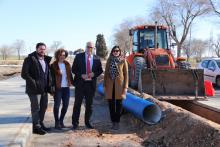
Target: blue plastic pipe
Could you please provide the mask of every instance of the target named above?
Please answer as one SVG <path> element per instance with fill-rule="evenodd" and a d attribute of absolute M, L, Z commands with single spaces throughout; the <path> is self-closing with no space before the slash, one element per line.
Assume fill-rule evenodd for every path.
<path fill-rule="evenodd" d="M 155 124 L 160 121 L 162 112 L 161 111 L 160 107 L 154 103 L 151 102 L 147 100 L 141 98 L 137 96 L 130 93 L 127 93 L 126 96 L 126 100 L 125 98 L 122 102 L 123 107 L 128 111 L 134 115 L 136 117 L 140 119 L 146 123 L 149 124 Z M 98 85 L 98 92 L 102 95 L 104 95 L 103 83 L 102 85 L 102 83 Z"/>

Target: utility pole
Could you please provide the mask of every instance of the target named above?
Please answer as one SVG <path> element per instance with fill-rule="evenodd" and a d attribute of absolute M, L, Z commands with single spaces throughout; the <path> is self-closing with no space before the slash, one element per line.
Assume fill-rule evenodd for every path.
<path fill-rule="evenodd" d="M 188 51 L 188 55 L 190 53 L 191 49 L 191 43 L 192 35 L 191 30 L 192 32 L 191 28 L 192 30 L 192 25 L 190 26 L 190 30 L 189 43 L 189 47 L 187 53 Z M 189 59 L 187 57 L 187 63 Z"/>

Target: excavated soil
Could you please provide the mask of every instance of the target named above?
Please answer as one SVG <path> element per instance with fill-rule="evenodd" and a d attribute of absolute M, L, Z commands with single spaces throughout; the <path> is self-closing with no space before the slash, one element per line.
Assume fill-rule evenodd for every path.
<path fill-rule="evenodd" d="M 166 102 L 161 102 L 157 100 L 150 98 L 149 100 L 154 102 L 158 104 L 162 108 L 163 112 L 163 117 L 161 121 L 157 124 L 152 126 L 146 125 L 141 121 L 137 120 L 132 116 L 127 115 L 126 117 L 131 121 L 133 126 L 139 126 L 138 135 L 144 140 L 141 145 L 148 146 L 153 146 L 151 147 L 157 146 L 166 147 L 170 146 L 177 147 L 175 146 L 182 147 L 198 147 L 196 146 L 204 147 L 211 146 L 215 147 L 220 146 L 220 125 L 198 116 L 179 107 L 173 105 Z M 148 98 L 146 97 L 150 97 L 146 95 L 142 97 Z"/>

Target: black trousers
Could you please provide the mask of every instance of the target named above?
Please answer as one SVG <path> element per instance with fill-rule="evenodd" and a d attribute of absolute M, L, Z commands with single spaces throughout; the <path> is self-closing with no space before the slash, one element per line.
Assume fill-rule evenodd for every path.
<path fill-rule="evenodd" d="M 86 103 L 85 112 L 85 123 L 89 123 L 91 115 L 92 115 L 92 107 L 93 99 L 95 92 L 95 90 L 93 86 L 92 82 L 84 82 L 83 86 L 77 87 L 76 85 L 75 92 L 75 100 L 73 110 L 72 119 L 72 123 L 73 125 L 77 124 L 78 126 L 79 122 L 79 119 L 81 107 L 82 102 L 85 97 L 85 105 Z"/>
<path fill-rule="evenodd" d="M 122 111 L 122 100 L 116 100 L 115 97 L 115 83 L 113 84 L 112 99 L 109 99 L 108 101 L 110 113 L 111 120 L 112 122 L 116 122 L 119 123 L 120 121 L 120 119 Z"/>
<path fill-rule="evenodd" d="M 41 127 L 40 123 L 43 123 L 44 118 L 45 114 L 48 104 L 48 94 L 46 93 L 42 94 L 38 94 L 36 95 L 32 94 L 28 94 L 31 104 L 31 110 L 32 118 L 33 128 L 39 128 Z"/>

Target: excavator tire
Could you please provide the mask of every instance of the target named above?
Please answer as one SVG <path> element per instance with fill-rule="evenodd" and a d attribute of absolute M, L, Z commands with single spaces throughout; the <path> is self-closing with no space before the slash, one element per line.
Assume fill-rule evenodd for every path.
<path fill-rule="evenodd" d="M 141 74 L 141 70 L 145 67 L 146 63 L 144 58 L 142 57 L 135 57 L 133 61 L 133 66 L 134 64 L 133 69 L 130 65 L 129 68 L 129 83 L 130 87 L 134 88 L 135 89 L 139 88 L 138 87 L 139 77 L 140 79 Z"/>

